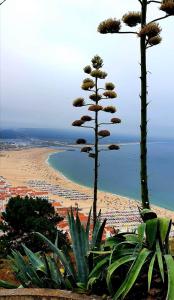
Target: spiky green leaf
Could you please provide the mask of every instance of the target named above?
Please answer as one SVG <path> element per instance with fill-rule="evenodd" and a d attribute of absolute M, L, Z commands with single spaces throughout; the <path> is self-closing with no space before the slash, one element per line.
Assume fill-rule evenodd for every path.
<path fill-rule="evenodd" d="M 152 258 L 149 265 L 148 274 L 148 291 L 150 291 L 151 284 L 153 271 L 154 269 L 154 264 L 156 256 L 156 253 L 155 253 Z"/>
<path fill-rule="evenodd" d="M 168 254 L 166 255 L 164 255 L 165 261 L 167 266 L 168 280 L 168 289 L 167 296 L 166 300 L 173 300 L 174 298 L 174 260 L 172 256 Z"/>
<path fill-rule="evenodd" d="M 142 268 L 147 258 L 151 252 L 151 251 L 147 250 L 149 249 L 143 248 L 139 254 L 133 265 L 131 267 L 128 274 L 125 279 L 124 281 L 116 293 L 113 298 L 113 300 L 116 300 L 120 298 L 120 296 L 122 296 L 123 300 L 134 284 L 139 275 Z"/>

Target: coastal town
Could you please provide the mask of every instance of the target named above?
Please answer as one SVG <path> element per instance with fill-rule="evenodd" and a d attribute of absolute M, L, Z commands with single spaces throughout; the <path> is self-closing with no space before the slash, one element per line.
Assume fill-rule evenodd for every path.
<path fill-rule="evenodd" d="M 46 162 L 46 158 L 50 153 L 54 153 L 55 149 L 43 148 L 33 148 L 17 150 L 3 151 L 1 155 L 1 166 L 0 187 L 0 212 L 2 213 L 5 209 L 9 199 L 12 197 L 20 196 L 22 198 L 29 197 L 47 199 L 52 205 L 57 213 L 64 218 L 58 225 L 58 229 L 69 232 L 68 231 L 67 213 L 72 207 L 75 213 L 78 208 L 80 220 L 86 225 L 88 214 L 92 204 L 92 190 L 89 188 L 81 186 L 69 180 L 60 173 L 56 171 Z M 101 220 L 107 219 L 107 222 L 105 230 L 105 235 L 110 236 L 113 232 L 129 230 L 130 231 L 134 231 L 138 224 L 142 223 L 138 208 L 138 202 L 124 197 L 99 191 L 99 209 L 101 209 Z M 159 207 L 155 207 L 159 214 L 173 218 L 173 212 Z M 174 235 L 173 230 L 170 235 Z"/>

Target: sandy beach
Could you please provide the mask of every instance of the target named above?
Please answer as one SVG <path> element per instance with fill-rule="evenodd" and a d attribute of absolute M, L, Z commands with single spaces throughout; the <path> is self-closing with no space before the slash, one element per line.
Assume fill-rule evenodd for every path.
<path fill-rule="evenodd" d="M 31 148 L 27 149 L 12 151 L 5 151 L 1 152 L 0 157 L 0 175 L 4 177 L 13 187 L 20 186 L 28 186 L 28 182 L 31 180 L 37 180 L 44 181 L 49 184 L 54 185 L 58 185 L 65 189 L 71 190 L 75 190 L 88 196 L 92 196 L 92 189 L 77 184 L 69 180 L 59 172 L 55 171 L 47 162 L 47 159 L 49 155 L 55 152 L 59 152 L 58 150 L 47 148 Z M 104 192 L 98 191 L 98 209 L 101 209 L 103 212 L 115 210 L 119 210 L 122 211 L 130 209 L 137 208 L 138 202 L 132 199 L 127 198 L 122 196 Z M 92 205 L 92 200 L 82 200 L 78 199 L 76 200 L 68 199 L 62 196 L 54 195 L 51 193 L 49 193 L 49 198 L 59 201 L 66 207 L 78 205 L 84 213 L 88 213 L 89 210 Z M 155 206 L 152 205 L 152 209 L 156 209 L 155 210 L 159 216 L 164 216 L 172 218 L 174 221 L 174 211 L 172 211 Z"/>

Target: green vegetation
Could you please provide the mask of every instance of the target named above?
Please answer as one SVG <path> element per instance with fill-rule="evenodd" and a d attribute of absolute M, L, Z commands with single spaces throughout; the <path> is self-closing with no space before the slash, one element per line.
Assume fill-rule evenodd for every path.
<path fill-rule="evenodd" d="M 85 228 L 81 223 L 77 212 L 75 219 L 72 210 L 68 215 L 68 221 L 70 230 L 72 245 L 72 250 L 66 247 L 61 250 L 57 245 L 57 239 L 55 244 L 53 243 L 46 237 L 40 233 L 36 233 L 35 235 L 44 242 L 53 253 L 51 257 L 42 253 L 34 253 L 24 245 L 22 245 L 27 259 L 22 256 L 19 251 L 12 251 L 12 255 L 8 257 L 11 261 L 13 270 L 17 279 L 21 283 L 23 287 L 57 288 L 75 290 L 81 293 L 87 292 L 87 286 L 89 274 L 95 265 L 95 255 L 89 252 L 92 251 L 100 251 L 103 232 L 105 226 L 106 220 L 100 223 L 100 214 L 98 215 L 95 226 L 93 230 L 91 239 L 89 238 L 91 213 L 89 214 L 88 221 Z M 10 288 L 15 286 L 4 281 L 0 281 L 0 286 Z"/>
<path fill-rule="evenodd" d="M 140 95 L 141 103 L 141 123 L 140 127 L 141 133 L 140 156 L 141 168 L 140 172 L 141 184 L 141 192 L 142 204 L 143 208 L 150 208 L 150 204 L 148 192 L 148 184 L 147 161 L 147 109 L 148 103 L 147 76 L 147 51 L 148 49 L 157 45 L 162 41 L 160 35 L 161 29 L 158 22 L 159 21 L 174 15 L 174 1 L 170 0 L 158 1 L 138 0 L 140 4 L 140 11 L 136 12 L 129 12 L 125 14 L 122 18 L 122 22 L 127 26 L 132 28 L 140 24 L 140 28 L 138 30 L 124 31 L 121 30 L 122 25 L 120 20 L 112 19 L 108 19 L 100 23 L 98 27 L 98 31 L 102 34 L 114 33 L 121 34 L 132 34 L 140 39 L 140 50 L 141 64 L 140 62 L 141 72 L 140 78 L 141 80 L 141 91 Z M 156 19 L 147 22 L 148 16 L 148 9 L 154 9 L 154 5 L 160 5 L 160 10 L 164 11 L 165 15 Z"/>
<path fill-rule="evenodd" d="M 99 295 L 111 296 L 113 300 L 122 299 L 146 299 L 149 295 L 151 299 L 170 300 L 174 300 L 174 287 L 173 283 L 174 275 L 174 263 L 173 258 L 170 252 L 169 241 L 169 235 L 171 227 L 171 220 L 164 218 L 157 218 L 154 213 L 154 218 L 149 219 L 149 209 L 142 211 L 143 218 L 147 220 L 139 225 L 135 233 L 120 233 L 113 237 L 102 242 L 102 238 L 106 221 L 100 222 L 100 214 L 98 217 L 90 239 L 90 225 L 91 213 L 89 214 L 88 221 L 85 227 L 81 223 L 77 212 L 75 218 L 72 211 L 68 214 L 68 220 L 70 231 L 72 246 L 71 250 L 65 247 L 61 250 L 57 245 L 57 240 L 55 244 L 40 233 L 36 233 L 37 237 L 46 243 L 53 255 L 46 255 L 42 253 L 34 253 L 24 245 L 25 258 L 17 251 L 12 251 L 12 255 L 9 256 L 16 278 L 20 283 L 24 287 L 55 288 L 72 290 L 81 293 L 93 293 Z M 0 286 L 12 289 L 15 285 L 4 281 L 0 281 Z"/>
<path fill-rule="evenodd" d="M 109 260 L 106 255 L 101 262 L 100 261 L 90 275 L 90 282 L 95 282 L 98 278 L 100 272 L 106 273 L 106 280 L 109 292 L 114 300 L 119 299 L 124 299 L 128 296 L 133 299 L 135 298 L 142 297 L 145 299 L 150 295 L 155 297 L 153 299 L 174 299 L 174 287 L 171 283 L 173 282 L 174 266 L 174 261 L 169 249 L 169 235 L 171 227 L 171 220 L 164 218 L 156 218 L 156 217 L 147 221 L 138 226 L 137 233 L 127 233 L 119 234 L 113 238 L 107 240 L 104 246 L 104 249 L 110 247 Z M 104 252 L 102 251 L 100 255 L 103 256 Z M 142 213 L 149 213 L 148 210 Z"/>
<path fill-rule="evenodd" d="M 11 250 L 22 250 L 21 243 L 25 243 L 28 247 L 34 251 L 46 250 L 43 245 L 33 234 L 33 232 L 37 231 L 43 234 L 53 241 L 55 239 L 57 232 L 56 226 L 63 218 L 58 215 L 55 211 L 51 204 L 47 200 L 39 198 L 35 199 L 27 197 L 23 198 L 17 197 L 10 198 L 5 211 L 2 215 L 2 221 L 0 227 L 4 234 L 0 238 L 0 255 L 5 256 L 10 253 Z M 59 231 L 59 248 L 67 242 L 66 235 Z"/>
<path fill-rule="evenodd" d="M 97 201 L 98 179 L 99 157 L 99 152 L 102 151 L 99 147 L 99 141 L 104 138 L 110 136 L 110 132 L 107 130 L 100 130 L 102 125 L 112 125 L 121 123 L 121 120 L 118 118 L 113 118 L 108 122 L 102 123 L 99 119 L 99 112 L 107 112 L 113 114 L 116 112 L 116 108 L 113 106 L 102 106 L 100 101 L 106 100 L 110 100 L 115 98 L 118 96 L 114 90 L 116 86 L 110 82 L 105 83 L 105 87 L 99 87 L 98 81 L 103 80 L 107 77 L 107 73 L 101 69 L 103 66 L 103 61 L 97 54 L 92 60 L 92 67 L 89 65 L 84 68 L 84 72 L 90 75 L 92 77 L 84 79 L 81 88 L 86 91 L 91 92 L 88 98 L 93 102 L 91 103 L 86 103 L 84 98 L 78 98 L 74 100 L 73 105 L 75 107 L 79 107 L 88 106 L 88 110 L 94 113 L 94 117 L 87 115 L 82 116 L 80 120 L 75 120 L 72 124 L 72 126 L 94 129 L 94 147 L 86 146 L 81 149 L 81 152 L 86 152 L 89 156 L 89 157 L 94 159 L 94 189 L 93 212 L 93 221 L 95 226 L 97 215 Z M 120 146 L 116 145 L 110 145 L 107 150 L 118 150 Z M 77 144 L 86 144 L 86 140 L 81 138 L 76 141 Z M 87 123 L 93 121 L 93 125 L 83 125 Z"/>

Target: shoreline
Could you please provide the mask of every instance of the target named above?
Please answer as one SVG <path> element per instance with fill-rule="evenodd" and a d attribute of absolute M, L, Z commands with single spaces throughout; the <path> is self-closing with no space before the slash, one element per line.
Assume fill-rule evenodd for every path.
<path fill-rule="evenodd" d="M 91 187 L 84 186 L 77 183 L 68 178 L 63 174 L 57 170 L 52 167 L 48 162 L 49 156 L 54 153 L 58 153 L 65 150 L 57 150 L 49 148 L 43 147 L 45 148 L 36 148 L 24 149 L 16 151 L 1 151 L 0 162 L 1 175 L 13 186 L 20 186 L 22 185 L 29 186 L 28 181 L 30 180 L 39 181 L 44 181 L 54 186 L 58 185 L 61 188 L 63 188 L 68 191 L 75 190 L 80 194 L 84 194 L 92 198 L 89 200 L 85 200 L 78 198 L 76 200 L 68 199 L 59 195 L 55 195 L 49 192 L 48 196 L 52 200 L 63 203 L 63 206 L 67 207 L 74 206 L 78 204 L 79 208 L 85 213 L 88 213 L 90 208 L 92 205 L 92 201 L 93 191 Z M 128 197 L 122 196 L 99 190 L 98 193 L 98 210 L 100 209 L 104 212 L 114 210 L 118 210 L 122 211 L 130 209 L 137 209 L 137 205 L 141 202 L 138 200 L 132 199 Z M 159 216 L 165 216 L 174 219 L 174 211 L 169 210 L 155 205 L 151 205 L 152 209 L 156 211 Z"/>
<path fill-rule="evenodd" d="M 71 179 L 66 176 L 60 171 L 52 166 L 51 165 L 48 161 L 49 159 L 49 157 L 56 153 L 65 152 L 66 152 L 66 150 L 58 151 L 60 150 L 56 151 L 55 152 L 55 153 L 54 152 L 49 154 L 47 160 L 46 158 L 46 162 L 50 168 L 57 172 L 58 174 L 66 180 L 71 182 L 72 184 L 76 184 L 84 188 L 91 189 L 89 190 L 93 191 L 93 188 L 87 185 L 82 184 L 76 181 Z M 110 192 L 105 190 L 99 189 L 98 188 L 98 192 L 110 194 L 116 197 L 119 197 L 117 196 L 127 199 L 131 199 L 129 200 L 137 202 L 137 204 L 141 204 L 141 201 L 137 199 L 131 198 L 130 197 Z M 168 208 L 166 208 L 159 206 L 161 208 L 166 209 Z"/>
<path fill-rule="evenodd" d="M 61 152 L 66 152 L 67 150 L 60 150 L 54 152 L 49 154 L 47 160 L 46 158 L 46 162 L 50 168 L 51 168 L 59 174 L 66 180 L 71 182 L 72 183 L 76 184 L 84 188 L 91 189 L 93 192 L 93 188 L 87 185 L 85 185 L 65 176 L 61 171 L 53 167 L 48 161 L 49 159 L 53 154 Z M 141 204 L 141 200 L 134 198 L 130 197 L 127 195 L 115 194 L 117 193 L 111 192 L 106 190 L 98 189 L 98 192 L 112 195 L 116 197 L 120 197 L 127 200 L 128 198 L 131 201 L 137 202 L 135 203 L 140 206 Z M 170 211 L 174 213 L 174 209 L 172 209 L 162 206 L 158 204 L 152 204 L 151 207 L 158 208 L 165 210 L 166 210 Z M 134 144 L 133 142 L 132 144 Z"/>

